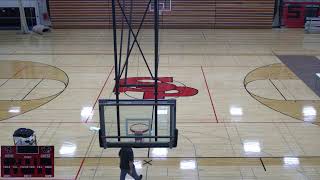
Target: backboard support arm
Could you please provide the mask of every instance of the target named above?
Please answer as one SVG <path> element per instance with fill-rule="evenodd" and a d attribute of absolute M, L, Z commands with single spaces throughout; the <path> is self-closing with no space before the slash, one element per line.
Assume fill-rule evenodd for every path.
<path fill-rule="evenodd" d="M 114 52 L 114 60 L 115 82 L 115 86 L 114 91 L 116 98 L 117 103 L 119 103 L 120 87 L 132 87 L 132 85 L 127 84 L 127 77 L 129 69 L 129 63 L 130 57 L 132 50 L 135 45 L 137 46 L 142 57 L 146 67 L 150 75 L 154 82 L 152 86 L 154 90 L 154 98 L 155 106 L 154 110 L 155 128 L 155 136 L 159 135 L 158 134 L 158 79 L 159 57 L 159 0 L 150 0 L 147 4 L 142 18 L 136 33 L 134 31 L 134 25 L 132 17 L 133 5 L 132 0 L 130 4 L 130 14 L 128 19 L 126 12 L 126 1 L 122 0 L 122 5 L 119 0 L 112 0 L 112 20 Z M 139 33 L 143 26 L 147 13 L 152 1 L 153 1 L 154 10 L 153 13 L 154 41 L 154 72 L 152 72 L 142 48 L 138 40 Z M 128 29 L 127 53 L 123 67 L 121 69 L 122 63 L 121 61 L 123 56 L 122 51 L 122 47 L 124 39 L 123 37 L 124 27 L 125 29 L 124 23 Z M 117 9 L 121 10 L 120 11 L 121 18 L 121 23 L 120 52 L 118 52 L 118 46 L 117 31 L 118 25 L 117 14 Z M 121 117 L 120 108 L 117 104 L 117 128 L 119 138 L 121 135 L 120 119 Z M 125 73 L 125 79 L 124 84 L 119 84 L 124 71 Z M 133 41 L 131 45 L 131 35 L 133 37 Z M 120 141 L 120 138 L 117 140 Z M 154 140 L 157 141 L 157 138 Z"/>

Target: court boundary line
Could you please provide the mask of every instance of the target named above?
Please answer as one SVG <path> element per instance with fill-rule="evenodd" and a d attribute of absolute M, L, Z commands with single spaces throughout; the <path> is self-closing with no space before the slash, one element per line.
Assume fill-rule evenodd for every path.
<path fill-rule="evenodd" d="M 106 80 L 103 85 L 96 99 L 91 111 L 91 114 L 96 110 L 94 109 L 99 99 L 99 98 L 101 95 L 110 77 L 114 69 L 114 66 L 113 66 L 108 75 Z M 88 117 L 85 122 L 85 123 L 89 123 L 88 122 L 90 118 L 91 117 Z"/>
<path fill-rule="evenodd" d="M 89 49 L 89 52 L 85 53 L 66 53 L 60 52 L 62 53 L 57 52 L 53 53 L 45 53 L 47 52 L 39 53 L 34 53 L 30 52 L 24 53 L 19 53 L 19 52 L 12 54 L 14 53 L 0 53 L 0 55 L 41 55 L 108 55 L 112 56 L 114 54 L 112 53 L 103 53 L 103 51 L 99 52 L 91 52 L 91 54 Z M 240 54 L 234 53 L 163 53 L 159 55 L 174 55 L 178 56 L 182 54 L 187 55 L 219 55 L 223 56 L 227 55 L 232 56 L 232 55 L 243 56 L 254 56 L 258 55 L 267 56 L 273 55 L 273 54 L 270 50 L 270 53 L 263 53 L 259 54 L 255 53 L 238 53 Z M 310 55 L 319 56 L 320 54 L 318 53 L 308 53 L 308 55 Z M 153 53 L 149 52 L 151 53 L 145 53 L 145 55 L 153 55 Z M 86 50 L 73 50 L 76 51 L 80 51 L 82 52 Z M 198 45 L 200 44 L 196 44 L 194 45 Z"/>
<path fill-rule="evenodd" d="M 276 156 L 272 157 L 262 156 L 242 156 L 244 157 L 236 156 L 227 156 L 225 157 L 221 156 L 203 157 L 205 156 L 193 157 L 188 156 L 184 157 L 164 157 L 167 159 L 207 159 L 255 159 L 259 160 L 260 158 L 263 159 L 277 159 L 290 158 L 290 157 L 294 158 L 305 159 L 320 158 L 320 154 L 319 156 Z M 86 157 L 86 159 L 119 159 L 119 157 Z M 80 159 L 85 157 L 55 157 L 55 159 Z M 163 157 L 150 157 L 150 159 L 159 160 L 163 160 Z M 148 157 L 145 157 L 137 156 L 135 159 L 144 159 Z"/>
<path fill-rule="evenodd" d="M 283 94 L 273 82 L 270 78 L 269 80 L 271 83 L 279 93 L 283 98 L 283 99 L 287 101 L 286 97 L 283 95 Z"/>
<path fill-rule="evenodd" d="M 90 148 L 92 145 L 95 139 L 96 135 L 96 133 L 94 133 L 92 138 L 90 142 L 87 150 L 84 157 L 83 158 L 81 162 L 80 166 L 74 179 L 75 180 L 77 180 L 79 176 L 85 161 L 87 158 L 87 154 L 89 153 L 90 149 Z M 92 108 L 92 111 L 90 112 L 93 112 L 96 105 L 98 101 L 100 96 L 101 96 L 102 92 L 110 77 L 112 72 L 113 72 L 114 68 L 114 66 L 110 71 L 104 84 L 102 87 L 100 92 L 96 99 L 96 100 Z M 87 124 L 90 117 L 88 117 L 85 123 L 86 124 Z"/>
<path fill-rule="evenodd" d="M 215 118 L 217 123 L 219 123 L 216 112 L 212 97 L 209 89 L 206 77 L 202 66 L 201 65 L 201 70 L 203 75 L 203 79 L 204 78 L 207 90 L 210 100 L 211 104 L 214 114 Z"/>
<path fill-rule="evenodd" d="M 253 121 L 255 122 L 233 122 L 219 121 L 219 123 L 232 124 L 274 124 L 280 124 L 278 123 L 285 124 L 308 124 L 319 125 L 315 123 L 301 121 L 297 120 L 297 122 L 274 122 L 270 121 L 260 122 Z M 15 124 L 24 123 L 28 123 L 33 124 L 31 123 L 38 124 L 82 124 L 85 122 L 78 121 L 80 122 L 73 121 L 75 122 L 69 121 L 56 122 L 48 121 L 38 121 L 40 122 L 32 121 L 18 121 L 12 122 L 4 121 L 0 121 L 0 124 Z M 195 121 L 191 122 L 177 122 L 180 124 L 196 124 L 194 123 L 201 124 L 208 124 L 217 123 L 215 122 L 209 122 L 213 120 L 211 119 L 206 119 L 209 121 L 205 122 L 199 122 Z M 95 124 L 100 122 L 98 121 L 94 121 L 90 122 L 87 122 L 87 124 Z"/>
<path fill-rule="evenodd" d="M 79 176 L 85 161 L 87 158 L 88 157 L 86 157 L 89 152 L 90 148 L 93 143 L 96 136 L 96 133 L 94 133 L 92 138 L 90 142 L 87 150 L 84 156 L 85 157 L 80 157 L 83 158 L 82 160 L 79 168 L 74 179 L 75 180 L 77 180 Z"/>
<path fill-rule="evenodd" d="M 27 94 L 20 100 L 25 100 L 26 97 L 39 85 L 44 79 L 43 78 L 41 79 L 40 80 Z"/>
<path fill-rule="evenodd" d="M 259 158 L 262 166 L 265 172 L 266 171 L 267 171 L 264 163 L 261 157 Z"/>
<path fill-rule="evenodd" d="M 9 81 L 16 78 L 13 78 L 16 76 L 27 68 L 27 65 L 24 66 L 19 70 L 12 76 L 10 78 L 6 79 L 6 81 L 1 84 L 0 87 L 1 87 L 7 83 Z"/>
<path fill-rule="evenodd" d="M 60 178 L 53 178 L 55 177 L 51 178 L 39 177 L 30 177 L 26 178 L 18 177 L 20 178 L 14 177 L 10 177 L 12 178 L 0 178 L 0 180 L 9 180 L 7 179 L 19 180 L 34 179 L 41 180 L 39 179 L 44 180 L 74 180 L 71 178 L 64 178 L 66 179 Z"/>

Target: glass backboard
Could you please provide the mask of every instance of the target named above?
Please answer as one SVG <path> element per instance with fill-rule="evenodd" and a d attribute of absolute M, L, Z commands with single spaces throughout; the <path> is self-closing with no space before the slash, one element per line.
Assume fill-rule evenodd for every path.
<path fill-rule="evenodd" d="M 134 147 L 138 148 L 153 147 L 175 147 L 177 139 L 176 120 L 176 102 L 174 99 L 168 100 L 158 100 L 156 105 L 154 100 L 138 100 L 132 99 L 130 100 L 119 100 L 119 103 L 115 100 L 99 100 L 100 126 L 100 146 L 105 148 L 116 147 Z M 119 111 L 119 122 L 117 119 L 117 114 Z M 157 114 L 155 108 L 157 105 Z M 156 123 L 156 114 L 158 118 Z"/>

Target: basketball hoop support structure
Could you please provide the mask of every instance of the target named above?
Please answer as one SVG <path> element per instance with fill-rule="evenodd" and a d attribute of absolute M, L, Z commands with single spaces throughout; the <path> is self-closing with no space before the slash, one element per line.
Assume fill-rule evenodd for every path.
<path fill-rule="evenodd" d="M 147 0 L 143 15 L 137 22 L 137 17 L 133 16 L 134 4 L 134 0 L 112 0 L 112 19 L 114 54 L 115 88 L 114 86 L 115 99 L 99 99 L 99 116 L 100 120 L 99 141 L 100 147 L 105 148 L 133 147 L 136 148 L 173 148 L 177 146 L 178 136 L 178 131 L 176 128 L 176 99 L 164 99 L 159 96 L 158 85 L 159 79 L 158 75 L 159 61 L 159 0 Z M 141 83 L 133 82 L 128 80 L 128 73 L 130 57 L 134 46 L 136 46 L 151 77 L 145 77 L 154 80 L 150 83 Z M 150 68 L 138 39 L 141 30 L 144 24 L 148 11 L 153 20 L 154 44 L 153 43 L 154 55 L 151 60 L 154 63 L 153 72 Z M 146 87 L 150 88 L 154 93 L 153 99 L 120 99 L 120 88 L 143 88 Z M 130 123 L 135 121 L 148 120 L 148 128 L 149 134 L 141 132 L 135 133 L 133 129 L 132 134 L 127 134 L 126 128 L 128 128 L 125 121 L 130 119 Z M 127 40 L 124 39 L 124 34 L 127 30 Z M 154 11 L 150 11 L 150 7 L 153 3 Z M 152 116 L 146 118 L 144 113 L 147 112 L 147 116 Z M 130 110 L 136 114 L 129 114 Z M 134 117 L 141 112 L 141 116 Z M 162 110 L 161 115 L 158 110 Z M 164 114 L 163 109 L 166 109 Z M 122 111 L 126 113 L 121 114 Z"/>
<path fill-rule="evenodd" d="M 126 11 L 126 4 L 127 4 L 125 0 L 119 1 L 121 0 L 112 0 L 112 22 L 113 34 L 114 54 L 115 88 L 114 90 L 116 98 L 116 101 L 119 105 L 119 87 L 138 87 L 134 84 L 127 84 L 127 79 L 129 64 L 130 57 L 132 50 L 135 45 L 137 46 L 151 77 L 154 81 L 153 85 L 148 85 L 148 87 L 154 87 L 155 117 L 155 136 L 159 135 L 158 134 L 158 76 L 159 54 L 159 0 L 148 0 L 148 3 L 146 5 L 145 10 L 138 28 L 137 32 L 134 32 L 133 27 L 132 19 L 133 7 L 133 0 L 129 0 L 129 15 Z M 138 38 L 140 31 L 142 28 L 151 3 L 153 3 L 154 9 L 153 13 L 154 45 L 154 72 L 152 72 L 137 38 Z M 123 37 L 125 28 L 126 26 L 128 31 L 127 50 L 125 63 L 122 65 Z M 120 120 L 120 109 L 118 104 L 117 107 L 117 124 L 118 136 L 121 137 Z M 119 26 L 121 27 L 120 38 L 119 50 L 118 51 L 117 29 Z M 117 10 L 120 10 L 121 18 L 121 25 L 118 25 L 117 16 Z M 122 77 L 125 72 L 124 78 L 125 80 L 123 84 L 120 84 L 120 80 Z M 133 42 L 131 44 L 131 38 L 133 38 Z M 117 139 L 120 141 L 120 138 Z M 154 139 L 157 141 L 157 138 Z"/>

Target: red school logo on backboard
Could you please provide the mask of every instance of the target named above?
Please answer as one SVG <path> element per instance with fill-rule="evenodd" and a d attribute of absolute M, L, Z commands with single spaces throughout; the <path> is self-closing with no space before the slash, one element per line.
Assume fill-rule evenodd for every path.
<path fill-rule="evenodd" d="M 174 82 L 173 77 L 161 77 L 159 78 L 158 79 L 158 99 L 165 99 L 165 97 L 184 97 L 193 96 L 197 94 L 198 90 L 194 88 L 188 87 L 183 84 L 179 82 Z M 143 99 L 153 99 L 155 98 L 154 91 L 154 87 L 120 87 L 118 91 L 123 93 L 134 92 L 138 92 L 143 93 Z M 126 84 L 148 85 L 151 85 L 155 83 L 151 77 L 129 77 L 131 78 L 127 78 L 127 80 Z M 125 85 L 125 79 L 121 79 L 120 81 L 120 85 Z M 181 85 L 176 85 L 179 84 Z"/>

